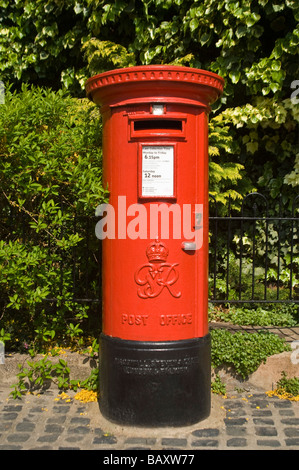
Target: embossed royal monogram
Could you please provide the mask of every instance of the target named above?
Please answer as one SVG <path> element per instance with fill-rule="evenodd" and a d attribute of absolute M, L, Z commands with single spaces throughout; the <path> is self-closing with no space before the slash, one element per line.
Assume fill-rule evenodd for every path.
<path fill-rule="evenodd" d="M 161 292 L 166 288 L 171 295 L 176 298 L 181 297 L 181 292 L 179 292 L 173 287 L 179 277 L 179 274 L 177 269 L 178 263 L 171 264 L 166 262 L 168 257 L 169 251 L 165 244 L 158 239 L 157 239 L 149 245 L 146 250 L 146 254 L 149 262 L 141 266 L 135 273 L 135 281 L 139 286 L 137 292 L 139 297 L 144 298 L 154 298 L 160 295 Z"/>

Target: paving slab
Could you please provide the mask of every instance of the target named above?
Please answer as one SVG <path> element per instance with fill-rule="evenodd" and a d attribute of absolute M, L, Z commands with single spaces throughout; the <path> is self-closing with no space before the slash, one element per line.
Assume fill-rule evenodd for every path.
<path fill-rule="evenodd" d="M 175 428 L 166 427 L 160 428 L 145 428 L 119 425 L 106 420 L 101 414 L 98 402 L 83 403 L 75 399 L 75 392 L 68 392 L 68 398 L 62 399 L 59 391 L 51 389 L 40 395 L 25 394 L 21 399 L 13 399 L 10 395 L 11 389 L 7 387 L 0 387 L 0 450 L 102 450 L 119 451 L 173 451 L 178 454 L 196 452 L 202 450 L 299 450 L 299 402 L 270 397 L 263 392 L 244 392 L 230 395 L 226 398 L 212 393 L 212 407 L 210 416 L 201 422 L 190 426 Z"/>

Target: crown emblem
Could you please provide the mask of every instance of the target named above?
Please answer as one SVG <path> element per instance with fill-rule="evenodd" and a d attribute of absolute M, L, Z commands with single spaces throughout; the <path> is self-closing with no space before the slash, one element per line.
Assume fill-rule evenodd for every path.
<path fill-rule="evenodd" d="M 155 240 L 155 241 L 149 244 L 146 250 L 146 254 L 148 258 L 149 262 L 166 262 L 168 255 L 169 251 L 167 247 L 158 239 Z"/>

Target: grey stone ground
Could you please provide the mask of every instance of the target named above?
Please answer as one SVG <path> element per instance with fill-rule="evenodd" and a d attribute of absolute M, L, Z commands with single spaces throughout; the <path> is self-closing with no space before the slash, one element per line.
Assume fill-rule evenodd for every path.
<path fill-rule="evenodd" d="M 69 393 L 70 399 L 57 399 L 59 393 L 51 389 L 39 396 L 26 395 L 19 401 L 7 397 L 10 391 L 7 387 L 0 390 L 0 450 L 97 450 L 101 449 L 122 450 L 167 450 L 174 449 L 180 452 L 202 450 L 299 450 L 299 403 L 269 397 L 264 393 L 254 391 L 232 394 L 225 399 L 217 395 L 212 394 L 212 411 L 209 418 L 195 425 L 178 428 L 159 428 L 149 429 L 121 426 L 109 422 L 101 415 L 97 402 L 81 403 L 73 398 L 73 394 Z"/>
<path fill-rule="evenodd" d="M 15 400 L 10 397 L 11 385 L 16 382 L 17 364 L 25 360 L 21 355 L 7 356 L 4 365 L 0 365 L 0 450 L 102 450 L 114 452 L 119 451 L 174 451 L 180 454 L 187 452 L 192 454 L 202 450 L 299 450 L 299 402 L 290 401 L 268 396 L 265 391 L 273 389 L 283 370 L 290 376 L 299 376 L 299 355 L 295 350 L 272 357 L 255 372 L 246 383 L 241 383 L 231 377 L 227 371 L 221 372 L 228 389 L 227 399 L 212 393 L 212 406 L 210 416 L 205 420 L 192 426 L 175 428 L 139 428 L 123 426 L 109 422 L 102 416 L 97 402 L 82 403 L 74 398 L 75 392 L 68 392 L 69 399 L 62 399 L 57 389 L 52 387 L 39 396 L 25 395 L 20 399 Z M 93 365 L 83 355 L 72 355 L 65 358 L 77 378 L 88 376 Z M 295 330 L 289 340 L 290 344 L 299 340 L 299 331 Z"/>

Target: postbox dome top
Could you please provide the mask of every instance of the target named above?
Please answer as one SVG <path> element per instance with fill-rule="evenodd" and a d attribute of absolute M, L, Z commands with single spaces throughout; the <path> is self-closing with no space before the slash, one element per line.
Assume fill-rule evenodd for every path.
<path fill-rule="evenodd" d="M 115 106 L 145 102 L 174 102 L 199 105 L 208 106 L 215 102 L 222 94 L 224 85 L 224 79 L 215 73 L 199 69 L 178 66 L 164 65 L 150 65 L 146 66 L 138 66 L 119 69 L 105 72 L 94 76 L 87 80 L 85 88 L 88 98 L 97 104 L 102 106 L 106 105 Z"/>

